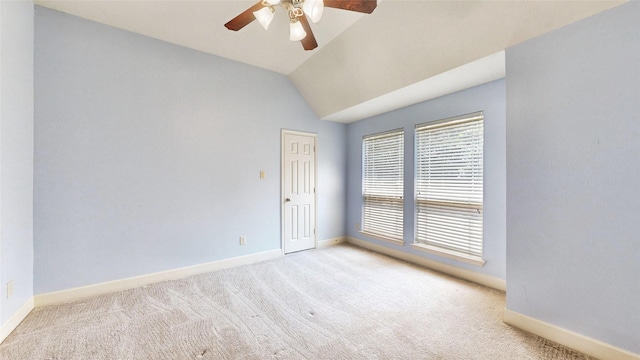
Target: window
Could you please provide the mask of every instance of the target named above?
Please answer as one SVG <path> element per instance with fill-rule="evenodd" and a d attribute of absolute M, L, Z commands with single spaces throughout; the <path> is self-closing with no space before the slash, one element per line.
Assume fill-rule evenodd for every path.
<path fill-rule="evenodd" d="M 482 255 L 483 191 L 483 112 L 471 114 L 416 126 L 416 247 L 479 265 L 483 265 Z"/>
<path fill-rule="evenodd" d="M 380 237 L 387 240 L 403 241 L 403 202 L 404 180 L 403 174 L 404 170 L 404 130 L 395 130 L 390 132 L 363 137 L 363 205 L 362 232 L 375 237 Z"/>

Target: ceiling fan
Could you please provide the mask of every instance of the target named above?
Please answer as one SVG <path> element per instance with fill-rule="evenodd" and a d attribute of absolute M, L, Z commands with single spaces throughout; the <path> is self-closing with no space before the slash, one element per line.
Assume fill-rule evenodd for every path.
<path fill-rule="evenodd" d="M 275 12 L 275 7 L 279 5 L 288 12 L 290 23 L 290 40 L 295 41 L 300 41 L 305 50 L 314 50 L 318 45 L 309 24 L 307 16 L 315 23 L 319 21 L 322 15 L 324 7 L 328 7 L 371 14 L 377 5 L 377 0 L 261 0 L 225 24 L 224 26 L 230 30 L 238 31 L 256 19 L 266 30 L 271 22 Z"/>

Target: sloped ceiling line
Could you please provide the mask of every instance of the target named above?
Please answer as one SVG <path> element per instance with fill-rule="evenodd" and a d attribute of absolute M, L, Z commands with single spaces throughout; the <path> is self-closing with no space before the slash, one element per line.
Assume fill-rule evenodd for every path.
<path fill-rule="evenodd" d="M 255 3 L 255 1 L 147 1 L 35 0 L 36 4 L 73 15 L 208 53 L 288 75 L 317 116 L 322 119 L 343 122 L 352 122 L 448 93 L 477 85 L 479 81 L 491 81 L 504 74 L 504 50 L 518 43 L 624 3 L 624 1 L 419 1 L 379 0 L 377 9 L 370 15 L 327 8 L 321 21 L 312 28 L 320 46 L 312 51 L 303 51 L 298 42 L 289 41 L 286 14 L 277 12 L 267 32 L 256 21 L 237 32 L 223 28 L 226 22 Z"/>

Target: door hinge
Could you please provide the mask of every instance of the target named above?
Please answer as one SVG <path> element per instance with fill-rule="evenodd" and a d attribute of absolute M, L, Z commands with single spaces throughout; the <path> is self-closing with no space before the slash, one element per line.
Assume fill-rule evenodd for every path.
<path fill-rule="evenodd" d="M 316 229 L 314 229 L 314 236 L 316 233 Z"/>

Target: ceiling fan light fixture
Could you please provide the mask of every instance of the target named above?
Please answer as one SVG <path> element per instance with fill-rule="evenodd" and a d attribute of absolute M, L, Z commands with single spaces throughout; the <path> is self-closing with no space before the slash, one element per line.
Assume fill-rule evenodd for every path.
<path fill-rule="evenodd" d="M 288 13 L 290 24 L 290 40 L 295 41 L 300 41 L 304 50 L 312 50 L 318 47 L 318 44 L 309 23 L 311 22 L 316 23 L 320 21 L 325 7 L 327 7 L 370 14 L 377 6 L 377 0 L 265 0 L 261 0 L 224 24 L 226 28 L 233 31 L 237 31 L 243 28 L 256 19 L 266 31 L 274 17 L 276 11 L 275 7 L 279 6 Z"/>
<path fill-rule="evenodd" d="M 293 41 L 299 41 L 305 38 L 307 34 L 299 20 L 295 19 L 290 22 L 290 40 Z"/>
<path fill-rule="evenodd" d="M 321 18 L 323 13 L 324 7 L 324 0 L 305 0 L 303 4 L 303 10 L 306 15 L 310 18 L 313 23 L 317 23 Z"/>
<path fill-rule="evenodd" d="M 273 19 L 275 11 L 273 7 L 267 6 L 257 11 L 253 12 L 253 14 L 260 24 L 266 31 Z"/>

